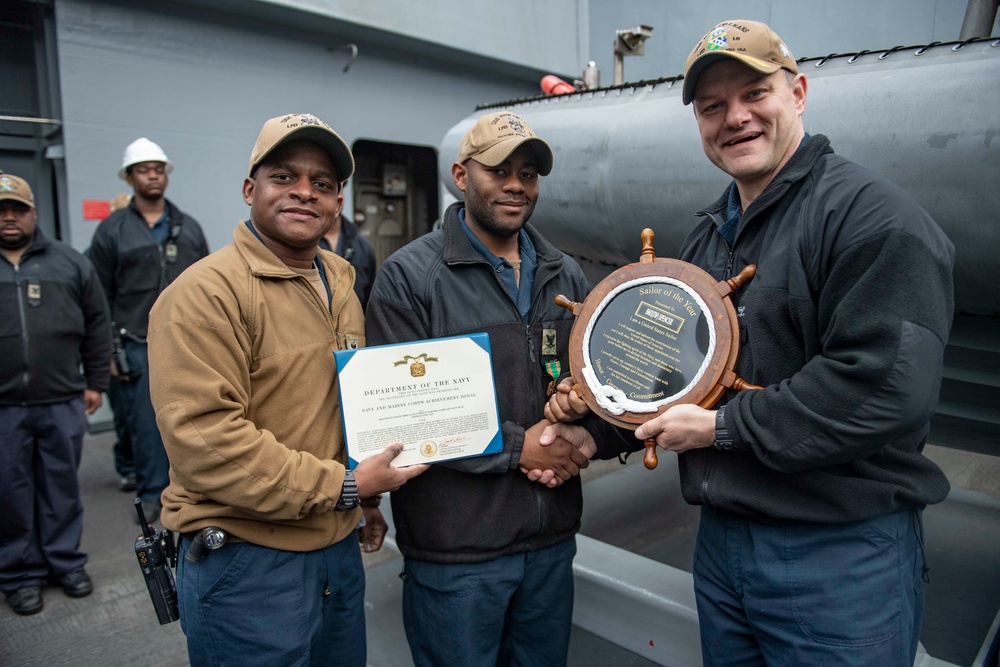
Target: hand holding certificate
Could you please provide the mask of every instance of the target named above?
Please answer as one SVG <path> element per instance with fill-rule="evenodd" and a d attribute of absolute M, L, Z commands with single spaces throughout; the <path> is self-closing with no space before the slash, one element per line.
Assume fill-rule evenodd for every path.
<path fill-rule="evenodd" d="M 405 450 L 392 462 L 396 467 L 422 463 L 431 463 L 499 452 L 503 445 L 499 422 L 488 335 L 483 333 L 466 336 L 429 340 L 335 352 L 349 465 L 352 469 L 361 461 L 382 451 L 391 442 L 402 442 Z"/>

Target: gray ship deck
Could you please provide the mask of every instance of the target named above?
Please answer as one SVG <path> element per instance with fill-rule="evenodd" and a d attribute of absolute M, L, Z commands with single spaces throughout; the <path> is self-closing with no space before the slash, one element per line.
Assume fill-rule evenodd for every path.
<path fill-rule="evenodd" d="M 105 433 L 87 437 L 80 474 L 85 506 L 84 550 L 91 556 L 87 568 L 96 586 L 92 596 L 73 600 L 52 586 L 44 591 L 45 609 L 35 616 L 17 617 L 6 604 L 0 605 L 0 665 L 122 666 L 146 662 L 164 667 L 188 665 L 185 642 L 179 623 L 158 626 L 131 545 L 139 530 L 132 518 L 131 496 L 117 490 L 111 452 L 113 434 Z M 922 642 L 930 656 L 959 665 L 971 665 L 1000 606 L 1000 501 L 985 495 L 958 490 L 947 501 L 926 511 L 926 546 L 932 571 Z M 648 472 L 636 460 L 623 467 L 614 462 L 595 463 L 585 476 L 584 534 L 689 572 L 699 511 L 684 504 L 679 495 L 674 458 L 662 455 L 660 470 Z M 401 623 L 400 555 L 386 546 L 379 554 L 366 556 L 369 663 L 376 667 L 411 666 Z M 654 664 L 580 628 L 574 628 L 569 665 L 606 665 L 637 666 Z"/>

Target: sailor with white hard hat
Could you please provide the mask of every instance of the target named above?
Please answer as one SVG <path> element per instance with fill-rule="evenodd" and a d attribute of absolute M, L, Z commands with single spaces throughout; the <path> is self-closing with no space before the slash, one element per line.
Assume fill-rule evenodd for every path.
<path fill-rule="evenodd" d="M 134 165 L 145 162 L 158 162 L 163 163 L 165 173 L 169 174 L 173 170 L 173 166 L 160 146 L 145 137 L 141 137 L 130 144 L 125 148 L 122 165 L 118 173 L 119 178 L 126 180 L 130 168 Z"/>
<path fill-rule="evenodd" d="M 209 253 L 201 225 L 165 197 L 173 165 L 162 148 L 145 136 L 132 142 L 125 148 L 118 176 L 127 182 L 133 191 L 132 199 L 123 208 L 118 208 L 99 224 L 93 238 L 89 255 L 100 278 L 111 310 L 116 346 L 109 397 L 117 417 L 123 417 L 124 428 L 118 439 L 132 442 L 132 457 L 124 447 L 116 448 L 115 457 L 120 489 L 135 492 L 140 497 L 147 520 L 154 521 L 159 517 L 161 492 L 167 486 L 169 465 L 156 423 L 149 393 L 146 342 L 149 310 L 161 291 L 185 269 Z"/>

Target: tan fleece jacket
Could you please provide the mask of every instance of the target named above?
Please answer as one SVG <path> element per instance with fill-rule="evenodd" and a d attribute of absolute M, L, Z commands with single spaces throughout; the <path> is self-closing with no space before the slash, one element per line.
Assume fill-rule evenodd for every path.
<path fill-rule="evenodd" d="M 234 242 L 193 265 L 163 292 L 151 311 L 148 338 L 152 403 L 170 462 L 170 484 L 163 494 L 162 524 L 168 529 L 187 533 L 213 524 L 248 542 L 277 549 L 305 551 L 323 548 L 348 536 L 360 521 L 360 509 L 344 513 L 333 511 L 343 485 L 345 459 L 334 350 L 365 345 L 362 308 L 353 290 L 354 271 L 348 262 L 327 251 L 320 252 L 333 297 L 332 314 L 306 279 L 287 268 L 241 221 L 234 234 Z"/>

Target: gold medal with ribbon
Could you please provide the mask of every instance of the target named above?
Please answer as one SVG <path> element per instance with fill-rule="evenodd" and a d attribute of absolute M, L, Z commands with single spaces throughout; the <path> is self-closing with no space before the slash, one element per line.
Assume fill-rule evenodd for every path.
<path fill-rule="evenodd" d="M 393 362 L 393 366 L 397 366 L 409 363 L 409 369 L 412 377 L 421 377 L 425 375 L 426 371 L 426 367 L 424 362 L 437 362 L 439 358 L 428 356 L 425 352 L 415 356 L 411 355 L 405 355 L 403 359 L 399 361 Z"/>

